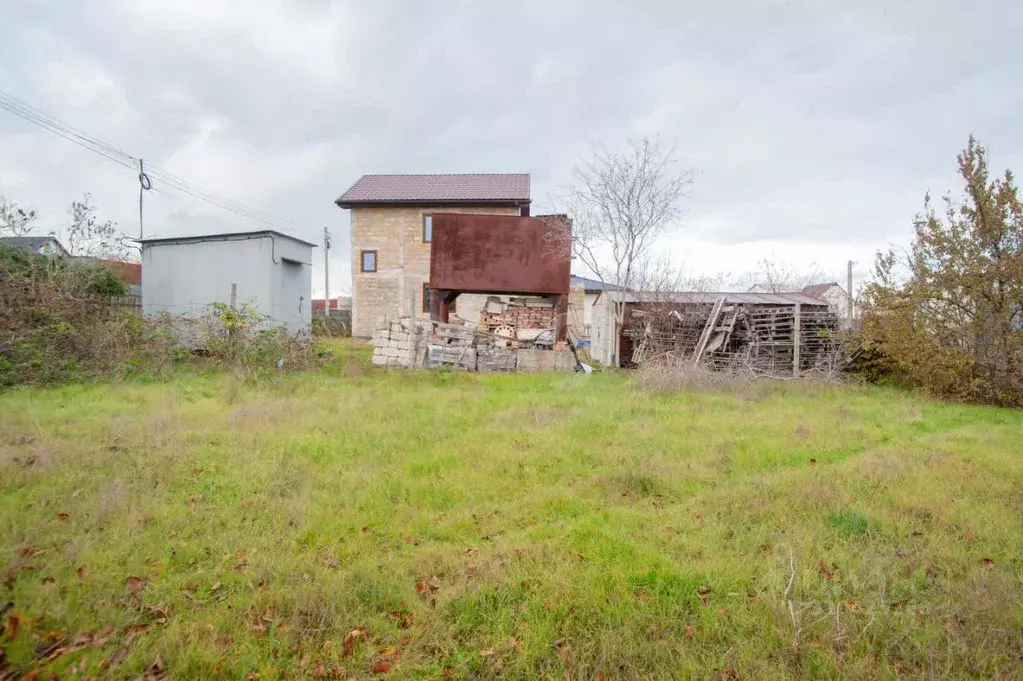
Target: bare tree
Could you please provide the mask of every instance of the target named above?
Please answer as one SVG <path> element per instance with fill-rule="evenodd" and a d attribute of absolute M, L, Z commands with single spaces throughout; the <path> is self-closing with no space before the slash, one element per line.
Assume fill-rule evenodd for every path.
<path fill-rule="evenodd" d="M 91 195 L 86 193 L 81 201 L 74 201 L 68 212 L 71 221 L 64 229 L 52 232 L 51 235 L 60 239 L 72 256 L 114 259 L 126 259 L 132 255 L 132 247 L 128 238 L 119 231 L 116 222 L 109 220 L 99 220 L 96 216 L 96 207 L 90 203 Z"/>
<path fill-rule="evenodd" d="M 658 142 L 645 139 L 630 142 L 627 151 L 613 151 L 603 148 L 574 169 L 573 181 L 563 201 L 571 220 L 551 220 L 552 243 L 568 250 L 564 255 L 578 259 L 603 285 L 629 290 L 637 290 L 642 278 L 640 264 L 646 260 L 654 243 L 682 214 L 681 202 L 693 180 L 693 171 L 679 167 L 674 148 L 662 148 Z"/>
<path fill-rule="evenodd" d="M 827 276 L 817 263 L 811 263 L 806 268 L 801 268 L 793 263 L 765 258 L 758 263 L 758 269 L 741 277 L 735 283 L 735 287 L 743 289 L 771 293 L 799 292 L 809 285 L 820 283 L 827 280 Z"/>
<path fill-rule="evenodd" d="M 0 194 L 0 235 L 7 234 L 14 236 L 25 236 L 29 234 L 37 217 L 36 210 L 20 208 L 17 203 L 8 200 Z"/>

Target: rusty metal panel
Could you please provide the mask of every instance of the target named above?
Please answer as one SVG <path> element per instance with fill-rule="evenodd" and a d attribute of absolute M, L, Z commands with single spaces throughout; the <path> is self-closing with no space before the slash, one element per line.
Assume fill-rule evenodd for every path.
<path fill-rule="evenodd" d="M 570 260 L 564 256 L 568 251 L 568 244 L 551 244 L 548 224 L 544 219 L 526 217 L 459 214 L 433 214 L 430 289 L 465 292 L 500 293 L 567 294 L 569 290 Z"/>

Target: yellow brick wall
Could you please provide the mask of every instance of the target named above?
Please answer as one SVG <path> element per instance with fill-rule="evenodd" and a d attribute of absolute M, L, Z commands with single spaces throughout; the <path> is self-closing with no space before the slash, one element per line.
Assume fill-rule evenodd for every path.
<path fill-rule="evenodd" d="M 352 209 L 352 242 L 351 246 L 353 289 L 353 337 L 368 337 L 385 318 L 395 318 L 408 314 L 410 301 L 414 297 L 416 314 L 422 314 L 422 287 L 429 280 L 430 258 L 430 246 L 422 241 L 423 215 L 434 213 L 453 213 L 519 215 L 519 208 L 483 207 L 360 207 Z M 373 273 L 361 273 L 361 254 L 363 250 L 377 250 L 377 271 Z M 463 312 L 461 302 L 459 297 L 458 312 Z"/>

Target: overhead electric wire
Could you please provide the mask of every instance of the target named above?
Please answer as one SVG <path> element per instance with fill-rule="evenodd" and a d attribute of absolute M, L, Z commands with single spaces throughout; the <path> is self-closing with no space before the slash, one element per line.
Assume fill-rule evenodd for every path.
<path fill-rule="evenodd" d="M 63 122 L 0 90 L 0 107 L 34 124 L 82 147 L 136 172 L 139 170 L 140 159 Z M 162 185 L 243 217 L 275 228 L 302 231 L 294 224 L 282 219 L 196 185 L 165 171 L 151 169 L 147 166 L 145 174 Z"/>

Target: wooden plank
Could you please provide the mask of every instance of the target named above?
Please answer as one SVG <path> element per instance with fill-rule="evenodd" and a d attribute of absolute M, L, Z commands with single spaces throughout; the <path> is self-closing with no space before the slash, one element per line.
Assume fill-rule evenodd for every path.
<path fill-rule="evenodd" d="M 692 367 L 698 366 L 707 347 L 725 301 L 725 297 L 721 296 L 715 303 L 712 308 L 711 313 L 705 325 L 693 355 Z"/>
<path fill-rule="evenodd" d="M 798 377 L 800 373 L 801 347 L 801 304 L 797 302 L 794 306 L 793 339 L 793 376 Z"/>

